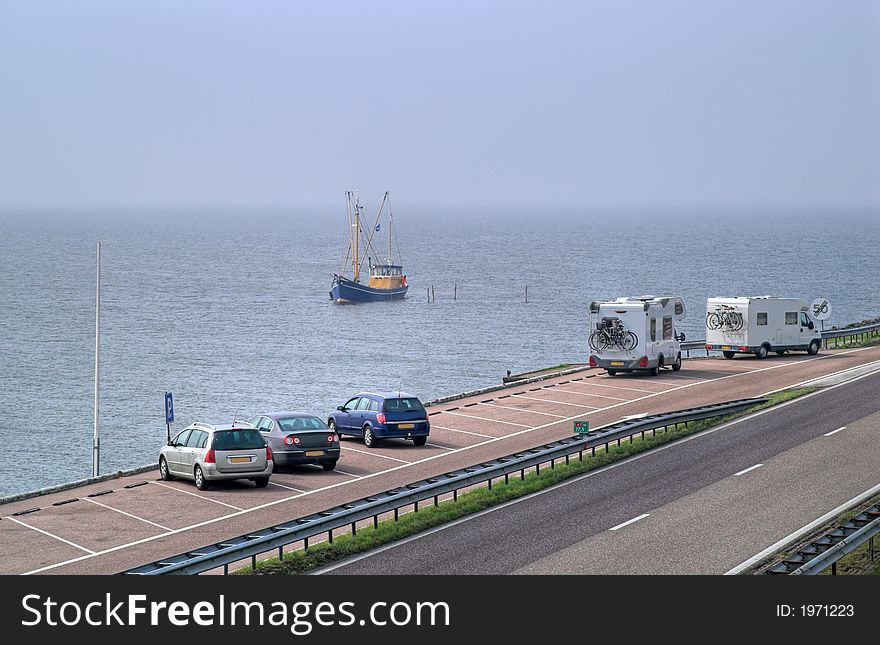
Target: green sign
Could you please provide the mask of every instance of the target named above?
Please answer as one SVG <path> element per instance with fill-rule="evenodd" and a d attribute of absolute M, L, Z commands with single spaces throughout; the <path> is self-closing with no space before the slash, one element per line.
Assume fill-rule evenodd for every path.
<path fill-rule="evenodd" d="M 574 420 L 573 423 L 573 430 L 575 434 L 585 434 L 589 432 L 589 421 L 583 420 Z"/>

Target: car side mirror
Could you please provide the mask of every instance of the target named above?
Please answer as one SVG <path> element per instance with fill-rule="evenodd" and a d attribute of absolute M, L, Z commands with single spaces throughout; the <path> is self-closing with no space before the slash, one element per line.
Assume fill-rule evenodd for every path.
<path fill-rule="evenodd" d="M 344 406 L 340 405 L 335 408 L 339 411 L 345 411 L 345 410 Z"/>
<path fill-rule="evenodd" d="M 813 322 L 811 321 L 809 321 L 808 324 L 808 328 L 812 330 L 815 326 Z"/>

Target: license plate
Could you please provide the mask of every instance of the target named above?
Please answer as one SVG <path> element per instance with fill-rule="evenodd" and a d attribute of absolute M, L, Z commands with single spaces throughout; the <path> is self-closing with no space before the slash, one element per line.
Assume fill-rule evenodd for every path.
<path fill-rule="evenodd" d="M 312 457 L 321 456 L 325 455 L 323 450 L 319 450 L 317 451 L 307 451 L 305 452 L 305 456 Z"/>
<path fill-rule="evenodd" d="M 613 366 L 623 366 L 625 362 L 621 361 L 611 361 L 610 365 L 611 364 Z"/>
<path fill-rule="evenodd" d="M 401 429 L 411 429 L 415 427 L 415 424 L 411 423 L 403 423 L 398 426 Z"/>
<path fill-rule="evenodd" d="M 721 347 L 722 350 L 730 350 L 733 348 L 730 346 L 725 346 L 727 345 Z"/>
<path fill-rule="evenodd" d="M 248 463 L 252 460 L 251 459 L 250 457 L 241 456 L 237 457 L 230 457 L 229 460 L 230 463 Z"/>

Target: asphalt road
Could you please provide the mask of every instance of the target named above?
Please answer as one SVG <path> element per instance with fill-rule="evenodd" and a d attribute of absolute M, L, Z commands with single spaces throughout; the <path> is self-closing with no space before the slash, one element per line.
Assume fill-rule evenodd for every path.
<path fill-rule="evenodd" d="M 880 348 L 823 352 L 817 357 L 795 354 L 759 360 L 749 356 L 730 360 L 707 358 L 687 360 L 681 373 L 663 372 L 658 376 L 626 375 L 611 377 L 596 369 L 531 384 L 516 384 L 495 393 L 472 396 L 431 408 L 431 438 L 423 448 L 399 441 L 368 450 L 359 440 L 344 440 L 338 470 L 329 473 L 314 467 L 293 468 L 274 475 L 269 488 L 257 489 L 250 481 L 221 484 L 203 493 L 187 481 L 160 482 L 155 471 L 0 505 L 0 573 L 113 573 L 332 507 L 339 504 L 571 435 L 573 419 L 588 419 L 594 428 L 633 414 L 662 412 L 754 396 L 880 360 Z M 614 504 L 613 496 L 596 502 L 600 506 Z M 682 477 L 670 466 L 669 480 Z M 495 540 L 496 548 L 507 548 L 504 540 Z"/>
<path fill-rule="evenodd" d="M 525 499 L 324 571 L 333 574 L 570 574 L 615 573 L 721 574 L 880 481 L 880 374 L 876 373 L 720 428 L 642 455 Z"/>

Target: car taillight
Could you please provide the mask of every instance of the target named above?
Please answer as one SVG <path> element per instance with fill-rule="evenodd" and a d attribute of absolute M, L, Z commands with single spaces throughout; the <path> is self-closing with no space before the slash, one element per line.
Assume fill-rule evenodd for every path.
<path fill-rule="evenodd" d="M 639 366 L 644 368 L 648 366 L 648 358 L 645 356 L 641 358 L 639 362 Z"/>
<path fill-rule="evenodd" d="M 328 436 L 328 440 L 327 438 L 328 443 L 334 443 L 339 441 L 337 434 L 333 434 Z"/>
<path fill-rule="evenodd" d="M 293 435 L 289 435 L 285 437 L 284 441 L 286 445 L 292 445 L 296 442 L 296 438 Z"/>
<path fill-rule="evenodd" d="M 207 463 L 215 463 L 215 452 L 213 448 L 209 449 L 205 456 L 204 462 Z"/>
<path fill-rule="evenodd" d="M 597 361 L 595 357 L 594 356 L 590 356 L 589 359 L 589 366 L 592 367 L 596 367 L 597 365 Z"/>
<path fill-rule="evenodd" d="M 386 422 L 386 416 L 382 413 L 378 413 L 377 415 L 377 419 L 378 423 L 383 424 L 387 423 Z"/>
<path fill-rule="evenodd" d="M 711 350 L 713 349 L 713 345 L 709 344 L 706 344 L 705 348 L 707 349 L 705 350 Z"/>
<path fill-rule="evenodd" d="M 748 351 L 748 346 L 741 346 L 739 349 L 742 351 Z"/>
<path fill-rule="evenodd" d="M 273 460 L 273 454 L 270 447 L 267 444 L 266 449 L 266 457 L 267 461 L 272 460 Z"/>

